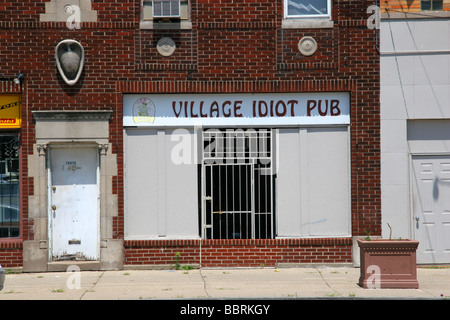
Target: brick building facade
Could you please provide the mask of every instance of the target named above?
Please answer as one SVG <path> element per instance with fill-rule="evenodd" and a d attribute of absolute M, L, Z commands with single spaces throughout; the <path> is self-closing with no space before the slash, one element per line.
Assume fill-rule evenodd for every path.
<path fill-rule="evenodd" d="M 156 13 L 157 1 L 122 0 L 62 1 L 0 1 L 1 76 L 0 93 L 3 100 L 13 95 L 21 104 L 20 125 L 15 128 L 1 127 L 5 142 L 18 141 L 15 186 L 20 192 L 9 191 L 17 200 L 18 216 L 3 214 L 2 227 L 16 232 L 0 238 L 0 264 L 4 267 L 22 267 L 28 271 L 56 270 L 67 260 L 95 269 L 169 265 L 175 262 L 205 267 L 236 266 L 268 266 L 319 263 L 353 263 L 354 238 L 367 234 L 381 235 L 379 82 L 379 56 L 376 30 L 367 26 L 369 1 L 324 1 L 320 13 L 307 11 L 283 0 L 215 0 L 181 1 L 181 15 L 160 18 Z M 206 163 L 204 149 L 197 164 L 181 169 L 170 163 L 171 138 L 179 127 L 190 138 L 196 129 L 200 140 L 205 143 L 207 128 L 255 130 L 260 143 L 262 130 L 273 132 L 269 144 L 276 147 L 271 163 L 279 162 L 279 170 L 269 175 L 270 191 L 262 196 L 254 186 L 263 186 L 253 161 L 245 159 L 252 181 L 249 211 L 207 208 L 215 194 L 208 194 L 205 177 L 211 178 L 211 188 L 220 188 L 219 196 L 237 189 L 227 189 L 217 180 L 221 170 Z M 58 70 L 56 48 L 65 39 L 84 50 L 84 66 L 76 83 L 68 84 Z M 60 190 L 70 190 L 69 185 L 85 190 L 93 190 L 94 200 L 69 200 L 94 204 L 63 223 L 56 221 L 64 215 Z M 87 166 L 89 155 L 93 156 L 92 182 L 64 182 L 59 174 L 79 172 Z M 130 114 L 140 97 L 154 102 L 157 113 L 152 117 Z M 77 228 L 72 222 L 85 219 L 81 229 L 91 228 L 94 254 L 78 248 L 91 240 L 70 232 Z M 256 99 L 268 105 L 278 100 L 266 122 L 255 115 Z M 294 115 L 302 101 L 308 101 L 305 117 L 280 119 L 278 113 Z M 271 212 L 254 211 L 260 198 L 271 199 Z M 251 227 L 248 232 L 226 219 L 238 215 Z M 236 119 L 248 110 L 240 102 L 253 100 L 253 115 Z M 211 98 L 209 114 L 197 106 Z M 244 175 L 236 174 L 232 181 L 244 186 Z M 215 105 L 220 106 L 222 114 L 213 119 Z M 226 119 L 230 107 L 234 105 L 234 117 Z M 255 230 L 256 223 L 266 230 L 264 235 Z M 23 81 L 14 81 L 19 73 L 26 75 Z M 166 97 L 177 99 L 162 107 Z M 191 122 L 195 113 L 202 122 Z M 214 233 L 221 228 L 231 233 Z M 158 124 L 160 118 L 171 122 Z"/>

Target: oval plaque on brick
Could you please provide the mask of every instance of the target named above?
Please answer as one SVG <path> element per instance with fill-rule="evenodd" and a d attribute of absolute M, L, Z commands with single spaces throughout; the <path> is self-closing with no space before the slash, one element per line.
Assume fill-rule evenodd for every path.
<path fill-rule="evenodd" d="M 315 53 L 317 49 L 318 46 L 317 43 L 314 38 L 307 36 L 306 36 L 301 39 L 300 40 L 298 44 L 299 51 L 304 55 L 307 56 L 309 56 Z"/>
<path fill-rule="evenodd" d="M 83 69 L 84 63 L 84 49 L 82 45 L 78 42 L 74 40 L 62 40 L 56 47 L 55 53 L 55 57 L 58 71 L 63 79 L 67 84 L 71 86 L 77 83 L 79 79 Z"/>
<path fill-rule="evenodd" d="M 171 56 L 174 52 L 176 48 L 175 42 L 170 38 L 168 37 L 164 37 L 160 39 L 157 44 L 157 49 L 160 54 L 164 56 Z"/>

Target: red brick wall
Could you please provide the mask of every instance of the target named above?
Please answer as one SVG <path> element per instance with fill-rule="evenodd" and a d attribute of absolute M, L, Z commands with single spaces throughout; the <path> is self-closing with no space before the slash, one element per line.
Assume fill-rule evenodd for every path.
<path fill-rule="evenodd" d="M 13 241 L 0 242 L 0 265 L 4 268 L 9 268 L 22 267 L 22 251 L 23 247 L 22 245 L 22 241 L 18 240 Z"/>
<path fill-rule="evenodd" d="M 155 93 L 193 92 L 200 93 L 240 92 L 269 92 L 348 91 L 351 95 L 351 159 L 352 235 L 364 235 L 366 230 L 373 235 L 381 235 L 379 121 L 379 57 L 376 47 L 376 30 L 367 29 L 367 9 L 374 1 L 333 1 L 333 15 L 334 27 L 330 29 L 282 29 L 283 8 L 281 0 L 213 0 L 192 0 L 192 30 L 174 30 L 168 31 L 139 29 L 140 0 L 92 0 L 92 9 L 97 10 L 98 22 L 82 23 L 79 30 L 69 30 L 64 22 L 53 23 L 39 22 L 39 15 L 45 11 L 44 1 L 30 1 L 24 0 L 0 1 L 0 76 L 14 76 L 20 71 L 27 75 L 22 96 L 23 103 L 22 154 L 22 235 L 19 241 L 34 239 L 34 221 L 28 214 L 28 196 L 33 194 L 33 178 L 27 176 L 27 157 L 31 152 L 35 137 L 31 110 L 98 110 L 111 109 L 113 114 L 110 124 L 110 142 L 118 160 L 118 175 L 113 178 L 113 191 L 119 196 L 119 215 L 113 219 L 113 237 L 120 239 L 124 237 L 123 216 L 123 168 L 122 93 Z M 281 240 L 270 240 L 264 247 L 277 247 L 267 260 L 271 264 L 289 259 L 278 252 L 293 249 L 292 259 L 308 259 L 305 249 L 314 261 L 332 259 L 350 261 L 350 240 L 326 239 L 326 245 L 317 240 L 295 240 L 302 245 L 284 245 Z M 56 69 L 54 58 L 55 45 L 63 39 L 76 39 L 84 46 L 86 56 L 84 72 L 78 84 L 70 88 L 64 84 Z M 246 256 L 255 256 L 247 265 L 258 265 L 263 262 L 256 258 L 263 248 L 254 244 L 230 246 L 222 261 L 217 260 L 219 255 L 211 242 L 204 250 L 203 263 L 213 265 L 236 264 L 230 260 L 229 251 L 246 252 Z M 312 36 L 318 41 L 319 49 L 313 56 L 305 57 L 298 52 L 297 43 L 304 36 Z M 163 36 L 171 36 L 178 46 L 173 56 L 163 57 L 156 52 L 155 44 Z M 126 262 L 153 264 L 150 253 L 137 260 L 131 260 L 137 248 L 126 241 Z M 144 242 L 140 250 L 150 252 L 156 248 L 154 244 Z M 320 248 L 334 251 L 328 259 L 316 250 Z M 9 91 L 6 85 L 1 81 L 0 94 Z M 196 248 L 182 245 L 182 249 L 195 252 Z M 183 251 L 184 256 L 195 258 L 195 254 Z M 172 258 L 175 248 L 164 259 Z M 0 246 L 0 258 L 5 249 Z M 0 262 L 14 264 L 13 260 Z"/>
<path fill-rule="evenodd" d="M 209 267 L 275 267 L 281 264 L 309 264 L 352 263 L 352 239 L 344 238 L 339 240 L 333 239 L 295 239 L 263 240 L 159 240 L 125 241 L 125 265 L 170 265 L 175 266 L 175 264 Z M 175 258 L 179 252 L 179 259 Z"/>

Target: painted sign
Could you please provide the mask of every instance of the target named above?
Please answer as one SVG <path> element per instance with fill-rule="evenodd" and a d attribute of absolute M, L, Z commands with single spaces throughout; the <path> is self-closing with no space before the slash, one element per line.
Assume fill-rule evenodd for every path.
<path fill-rule="evenodd" d="M 0 128 L 21 128 L 21 95 L 16 95 L 2 94 L 0 97 Z"/>
<path fill-rule="evenodd" d="M 349 124 L 350 120 L 349 115 L 349 92 L 327 92 L 325 93 L 284 93 L 250 94 L 132 94 L 123 96 L 123 111 L 124 117 L 123 122 L 124 126 L 190 126 L 194 125 L 213 126 L 256 125 L 295 125 L 318 124 Z"/>

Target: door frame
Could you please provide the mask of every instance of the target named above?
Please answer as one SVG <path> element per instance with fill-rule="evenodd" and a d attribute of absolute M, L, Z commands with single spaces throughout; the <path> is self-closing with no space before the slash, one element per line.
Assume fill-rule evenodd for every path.
<path fill-rule="evenodd" d="M 101 243 L 100 228 L 101 217 L 100 210 L 100 194 L 101 190 L 100 187 L 101 183 L 100 178 L 100 156 L 98 150 L 98 144 L 94 143 L 83 143 L 72 142 L 68 143 L 48 143 L 46 162 L 47 186 L 47 201 L 48 223 L 48 262 L 59 261 L 53 259 L 53 233 L 52 226 L 53 228 L 52 205 L 52 183 L 51 160 L 51 155 L 52 149 L 61 149 L 84 148 L 90 148 L 96 151 L 96 170 L 97 192 L 97 199 L 96 222 L 97 226 L 96 230 L 97 234 L 96 239 L 96 260 L 92 261 L 100 261 L 100 241 Z"/>
<path fill-rule="evenodd" d="M 415 218 L 414 197 L 414 183 L 416 183 L 414 172 L 414 166 L 413 162 L 415 157 L 441 157 L 443 156 L 450 157 L 450 152 L 410 152 L 409 155 L 409 214 L 410 224 L 409 226 L 411 235 L 413 239 L 417 240 L 416 222 Z M 430 264 L 425 262 L 420 262 L 420 254 L 418 249 L 417 254 L 417 263 L 420 264 Z M 450 262 L 445 262 L 450 264 Z"/>

